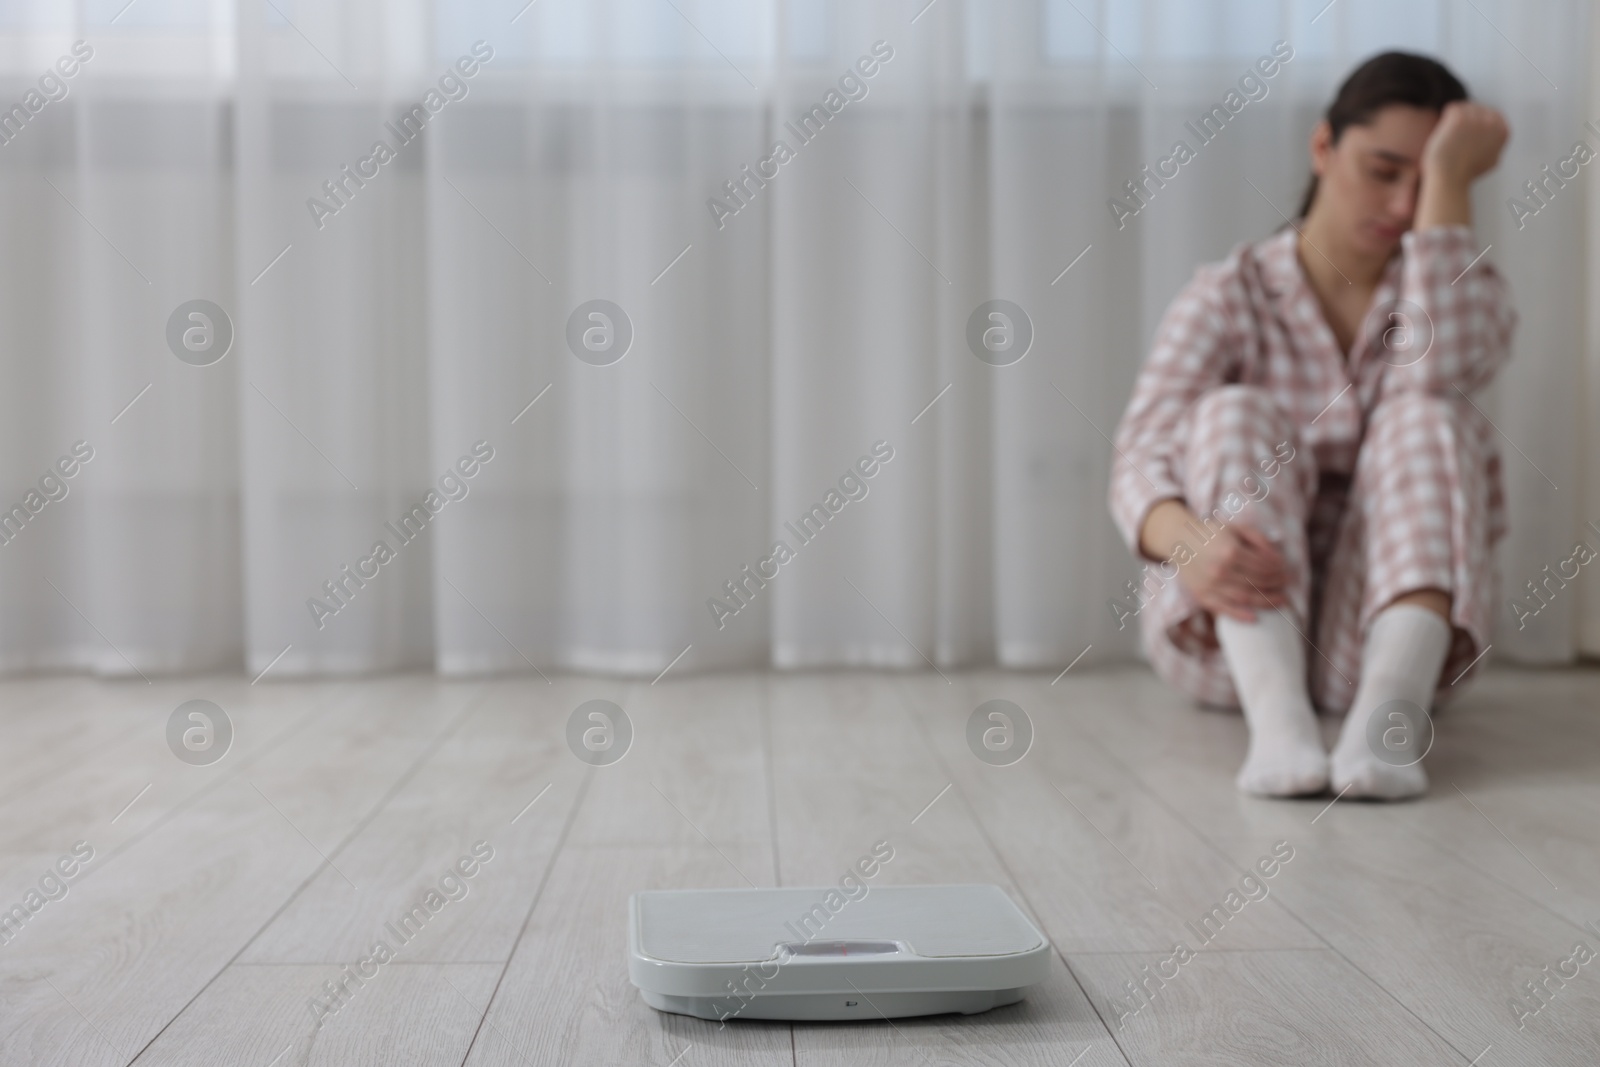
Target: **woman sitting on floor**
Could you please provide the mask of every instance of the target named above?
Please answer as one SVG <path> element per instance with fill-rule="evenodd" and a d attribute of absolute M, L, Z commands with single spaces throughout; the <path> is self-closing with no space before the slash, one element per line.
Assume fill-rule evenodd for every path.
<path fill-rule="evenodd" d="M 1471 400 L 1506 360 L 1515 317 L 1503 279 L 1481 255 L 1471 229 L 1470 186 L 1496 164 L 1509 131 L 1500 113 L 1469 100 L 1461 82 L 1431 58 L 1391 52 L 1370 59 L 1349 76 L 1311 137 L 1312 181 L 1298 219 L 1265 240 L 1241 245 L 1224 261 L 1202 267 L 1167 310 L 1117 433 L 1109 505 L 1127 544 L 1166 580 L 1139 614 L 1145 648 L 1160 677 L 1207 703 L 1243 707 L 1251 744 L 1236 784 L 1249 793 L 1285 797 L 1333 788 L 1345 796 L 1393 799 L 1423 793 L 1428 783 L 1420 763 L 1385 759 L 1369 736 L 1420 725 L 1433 701 L 1456 687 L 1487 647 L 1494 590 L 1490 550 L 1508 528 L 1493 428 Z M 1330 760 L 1321 740 L 1313 704 L 1347 716 Z"/>

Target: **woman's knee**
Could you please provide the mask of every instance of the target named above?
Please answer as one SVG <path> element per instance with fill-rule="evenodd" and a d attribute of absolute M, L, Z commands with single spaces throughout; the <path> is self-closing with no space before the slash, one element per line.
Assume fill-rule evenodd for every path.
<path fill-rule="evenodd" d="M 1207 390 L 1194 403 L 1189 431 L 1188 448 L 1209 454 L 1230 455 L 1247 467 L 1252 467 L 1263 457 L 1291 455 L 1298 446 L 1297 436 L 1292 421 L 1267 389 L 1258 386 L 1239 384 L 1227 384 Z"/>
<path fill-rule="evenodd" d="M 1411 434 L 1430 434 L 1441 427 L 1458 432 L 1466 423 L 1468 406 L 1464 399 L 1413 392 L 1403 392 L 1384 398 L 1374 409 L 1369 417 L 1366 433 L 1367 440 L 1401 438 Z"/>
<path fill-rule="evenodd" d="M 1187 444 L 1191 471 L 1202 474 L 1208 470 L 1225 479 L 1227 484 L 1213 487 L 1219 492 L 1235 490 L 1252 499 L 1265 496 L 1281 472 L 1292 463 L 1296 469 L 1290 480 L 1303 498 L 1314 492 L 1316 477 L 1315 460 L 1300 445 L 1298 432 L 1289 416 L 1267 389 L 1253 385 L 1229 384 L 1207 390 L 1194 403 Z"/>

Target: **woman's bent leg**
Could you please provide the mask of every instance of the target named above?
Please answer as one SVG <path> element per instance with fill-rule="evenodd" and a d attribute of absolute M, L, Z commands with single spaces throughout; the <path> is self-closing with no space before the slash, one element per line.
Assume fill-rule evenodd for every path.
<path fill-rule="evenodd" d="M 1320 692 L 1330 706 L 1350 708 L 1333 760 L 1334 785 L 1352 795 L 1393 799 L 1425 792 L 1427 778 L 1408 745 L 1431 731 L 1427 714 L 1431 705 L 1486 644 L 1493 579 L 1489 558 L 1488 475 L 1471 414 L 1463 402 L 1419 394 L 1403 394 L 1384 400 L 1373 413 L 1359 454 L 1349 504 L 1329 571 L 1326 601 L 1318 629 L 1344 679 L 1322 674 Z"/>
<path fill-rule="evenodd" d="M 1251 733 L 1250 752 L 1237 780 L 1241 790 L 1266 795 L 1292 795 L 1321 790 L 1327 782 L 1328 767 L 1307 690 L 1303 636 L 1310 587 L 1304 519 L 1317 477 L 1311 453 L 1298 449 L 1292 423 L 1263 389 L 1234 384 L 1207 392 L 1191 411 L 1185 460 L 1185 502 L 1200 519 L 1191 538 L 1159 572 L 1170 580 L 1143 621 L 1147 650 L 1157 671 L 1167 680 L 1207 702 L 1242 705 Z M 1174 576 L 1187 559 L 1184 549 L 1197 551 L 1232 523 L 1248 524 L 1266 534 L 1283 552 L 1290 574 L 1285 611 L 1258 610 L 1255 623 L 1214 618 L 1198 606 Z"/>

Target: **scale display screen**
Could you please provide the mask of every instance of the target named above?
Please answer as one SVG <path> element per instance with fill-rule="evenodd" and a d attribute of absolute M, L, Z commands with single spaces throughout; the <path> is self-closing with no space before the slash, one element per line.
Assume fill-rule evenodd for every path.
<path fill-rule="evenodd" d="M 791 942 L 778 945 L 780 955 L 786 954 L 801 957 L 833 957 L 895 954 L 901 950 L 898 942 L 883 940 L 857 940 Z"/>

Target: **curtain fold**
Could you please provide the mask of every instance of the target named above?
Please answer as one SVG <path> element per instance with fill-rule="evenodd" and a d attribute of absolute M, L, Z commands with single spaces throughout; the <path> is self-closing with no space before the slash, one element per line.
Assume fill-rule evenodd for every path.
<path fill-rule="evenodd" d="M 1504 610 L 1492 656 L 1567 663 L 1600 632 L 1589 569 L 1520 627 L 1509 604 L 1599 518 L 1593 459 L 1577 443 L 1599 423 L 1587 361 L 1585 172 L 1520 219 L 1507 202 L 1584 140 L 1591 32 L 1585 4 L 1305 2 L 1298 0 L 946 0 L 859 4 L 833 0 L 548 0 L 486 4 L 443 0 L 154 0 L 69 6 L 27 0 L 0 18 L 0 104 L 21 103 L 25 117 L 0 127 L 0 353 L 10 387 L 0 397 L 0 506 L 23 508 L 0 547 L 0 670 L 83 669 L 113 675 L 230 668 L 261 676 L 428 668 L 450 673 L 571 669 L 626 674 L 752 666 L 1063 667 L 1138 654 L 1107 605 L 1138 572 L 1105 513 L 1109 440 L 1160 312 L 1197 265 L 1278 228 L 1299 203 L 1309 130 L 1339 81 L 1358 60 L 1389 46 L 1436 54 L 1513 123 L 1512 144 L 1475 196 L 1479 240 L 1512 282 L 1521 315 L 1511 367 L 1479 401 L 1502 434 L 1513 530 L 1499 552 Z M 1294 53 L 1213 139 L 1189 131 L 1280 40 Z M 1182 139 L 1194 157 L 1131 214 L 1108 203 Z M 93 56 L 40 88 L 80 39 Z M 68 478 L 56 464 L 78 447 L 93 450 Z M 200 343 L 232 331 L 225 354 Z"/>

